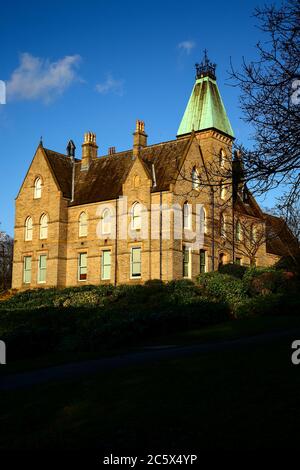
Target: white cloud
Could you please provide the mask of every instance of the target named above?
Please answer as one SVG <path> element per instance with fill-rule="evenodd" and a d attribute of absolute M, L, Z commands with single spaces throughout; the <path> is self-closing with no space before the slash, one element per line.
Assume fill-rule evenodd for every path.
<path fill-rule="evenodd" d="M 189 55 L 192 50 L 196 45 L 194 41 L 188 40 L 184 41 L 183 41 L 178 44 L 178 49 L 179 49 L 188 55 Z"/>
<path fill-rule="evenodd" d="M 35 100 L 40 99 L 45 102 L 50 102 L 58 95 L 63 93 L 74 81 L 78 80 L 76 69 L 80 61 L 80 55 L 66 56 L 55 62 L 51 62 L 47 59 L 35 57 L 28 53 L 22 53 L 20 60 L 20 65 L 16 68 L 7 84 L 7 95 L 8 99 L 23 100 Z"/>
<path fill-rule="evenodd" d="M 96 85 L 96 91 L 97 91 L 102 94 L 113 93 L 122 96 L 124 92 L 123 85 L 124 85 L 124 81 L 122 80 L 118 80 L 113 78 L 111 74 L 108 74 L 108 75 L 105 81 Z"/>

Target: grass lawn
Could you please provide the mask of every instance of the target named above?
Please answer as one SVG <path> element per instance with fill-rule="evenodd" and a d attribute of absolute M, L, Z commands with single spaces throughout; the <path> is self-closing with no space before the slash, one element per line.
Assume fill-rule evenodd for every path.
<path fill-rule="evenodd" d="M 196 452 L 206 449 L 215 449 L 298 448 L 299 442 L 300 409 L 299 404 L 300 368 L 291 364 L 291 342 L 298 337 L 292 336 L 274 340 L 265 346 L 252 344 L 241 346 L 239 350 L 226 350 L 199 354 L 178 360 L 164 361 L 152 365 L 116 370 L 69 383 L 45 385 L 18 391 L 0 392 L 0 449 L 94 449 L 100 454 L 116 451 L 122 456 L 122 451 L 136 450 L 149 453 L 160 448 L 165 453 L 172 449 L 178 453 L 187 449 Z"/>

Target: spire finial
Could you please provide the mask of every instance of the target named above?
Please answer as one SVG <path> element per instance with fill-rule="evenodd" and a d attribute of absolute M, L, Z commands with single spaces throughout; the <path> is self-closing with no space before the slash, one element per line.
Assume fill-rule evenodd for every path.
<path fill-rule="evenodd" d="M 39 145 L 43 147 L 43 138 L 41 135 Z"/>
<path fill-rule="evenodd" d="M 202 78 L 206 76 L 207 76 L 215 80 L 216 78 L 215 72 L 216 68 L 216 64 L 211 62 L 208 58 L 207 49 L 205 49 L 204 52 L 204 57 L 201 63 L 197 63 L 195 64 L 196 70 L 196 79 Z"/>

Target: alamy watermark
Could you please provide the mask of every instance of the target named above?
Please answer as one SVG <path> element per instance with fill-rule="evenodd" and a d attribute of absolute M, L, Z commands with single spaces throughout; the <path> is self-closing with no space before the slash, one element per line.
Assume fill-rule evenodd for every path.
<path fill-rule="evenodd" d="M 162 204 L 152 204 L 148 207 L 139 202 L 135 202 L 129 206 L 127 196 L 117 199 L 117 204 L 113 203 L 103 203 L 98 205 L 96 211 L 96 216 L 99 220 L 96 229 L 96 234 L 99 239 L 103 239 L 138 240 L 180 240 L 184 239 L 194 251 L 203 247 L 204 237 L 206 229 L 206 213 L 202 204 L 193 205 L 186 202 L 183 207 L 177 203 L 172 205 Z"/>
<path fill-rule="evenodd" d="M 6 345 L 4 341 L 0 340 L 0 366 L 2 363 L 2 365 L 6 364 Z"/>
<path fill-rule="evenodd" d="M 5 105 L 6 103 L 6 85 L 4 81 L 0 80 L 0 106 L 1 104 Z"/>
<path fill-rule="evenodd" d="M 291 358 L 291 362 L 292 360 L 293 365 L 299 365 L 300 363 L 300 340 L 294 340 L 291 346 L 291 348 L 295 350 L 292 355 Z"/>

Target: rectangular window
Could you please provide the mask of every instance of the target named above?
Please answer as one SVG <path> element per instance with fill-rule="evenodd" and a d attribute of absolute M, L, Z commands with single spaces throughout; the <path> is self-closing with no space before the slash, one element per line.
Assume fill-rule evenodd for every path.
<path fill-rule="evenodd" d="M 23 280 L 24 278 L 24 283 L 29 284 L 31 283 L 31 272 L 32 258 L 31 256 L 27 256 L 25 257 L 24 258 L 24 273 Z"/>
<path fill-rule="evenodd" d="M 200 273 L 205 273 L 206 271 L 206 251 L 201 249 L 200 252 Z"/>
<path fill-rule="evenodd" d="M 38 283 L 45 283 L 46 281 L 47 260 L 47 256 L 45 255 L 40 255 L 38 261 Z"/>
<path fill-rule="evenodd" d="M 78 263 L 78 279 L 79 281 L 83 281 L 87 279 L 87 253 L 81 253 L 79 254 Z"/>
<path fill-rule="evenodd" d="M 241 258 L 237 257 L 236 257 L 235 262 L 236 263 L 234 264 L 241 265 Z"/>
<path fill-rule="evenodd" d="M 191 276 L 191 249 L 188 247 L 184 247 L 183 250 L 183 277 L 190 278 Z"/>
<path fill-rule="evenodd" d="M 107 250 L 102 252 L 102 258 L 101 275 L 101 279 L 104 280 L 109 280 L 111 277 L 111 251 L 109 250 Z"/>
<path fill-rule="evenodd" d="M 131 276 L 132 278 L 136 278 L 141 277 L 141 248 L 139 247 L 135 247 L 131 249 Z"/>

